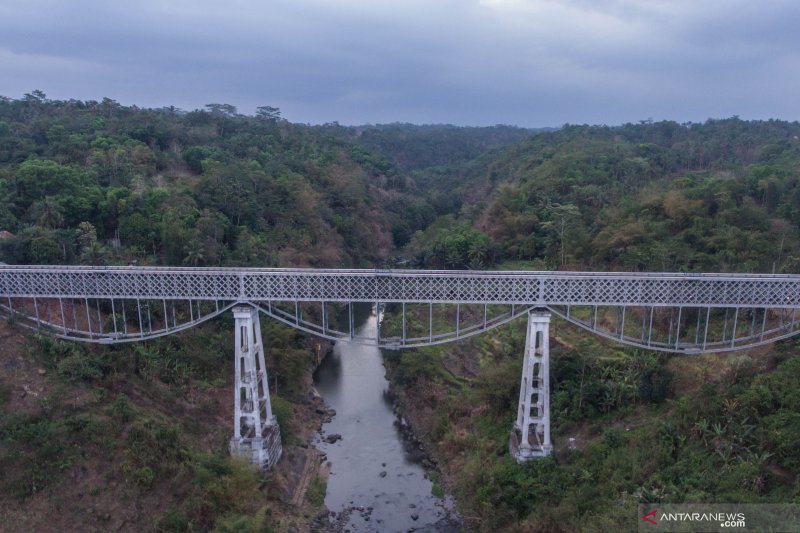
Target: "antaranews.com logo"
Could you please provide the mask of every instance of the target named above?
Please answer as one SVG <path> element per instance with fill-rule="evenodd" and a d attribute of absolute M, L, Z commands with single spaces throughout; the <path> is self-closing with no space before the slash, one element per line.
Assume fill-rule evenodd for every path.
<path fill-rule="evenodd" d="M 651 504 L 640 506 L 639 531 L 643 533 L 650 532 L 713 532 L 736 531 L 742 532 L 769 531 L 777 531 L 800 532 L 800 505 L 792 504 Z"/>

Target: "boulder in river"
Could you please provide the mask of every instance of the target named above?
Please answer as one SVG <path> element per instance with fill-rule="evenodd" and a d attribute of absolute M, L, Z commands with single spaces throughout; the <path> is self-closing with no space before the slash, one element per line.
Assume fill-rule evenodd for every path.
<path fill-rule="evenodd" d="M 332 444 L 343 438 L 340 434 L 331 434 L 326 437 L 325 438 L 326 442 Z"/>

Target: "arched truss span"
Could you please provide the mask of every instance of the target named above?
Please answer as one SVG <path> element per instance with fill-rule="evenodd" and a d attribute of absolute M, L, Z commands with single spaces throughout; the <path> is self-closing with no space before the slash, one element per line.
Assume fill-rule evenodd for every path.
<path fill-rule="evenodd" d="M 348 327 L 346 332 L 329 325 L 330 303 L 319 302 L 316 316 L 318 321 L 309 320 L 298 302 L 271 302 L 249 302 L 261 312 L 289 326 L 316 336 L 334 341 L 344 341 L 390 349 L 402 349 L 443 344 L 470 337 L 496 328 L 526 314 L 533 306 L 490 306 L 470 306 L 472 322 L 467 322 L 466 305 L 457 304 L 444 306 L 430 304 L 417 306 L 412 310 L 410 304 L 394 304 L 387 312 L 387 304 L 375 303 L 374 307 L 381 314 L 382 318 L 375 337 L 362 336 L 356 331 L 352 303 L 345 304 L 343 324 Z M 394 325 L 395 334 L 387 334 L 388 325 Z M 452 321 L 451 328 L 441 325 L 443 317 L 447 323 Z M 410 324 L 412 316 L 417 325 L 413 332 Z M 462 316 L 462 307 L 465 311 Z"/>
<path fill-rule="evenodd" d="M 180 332 L 217 317 L 232 308 L 237 302 L 224 301 L 164 300 L 76 298 L 9 298 L 0 304 L 0 310 L 12 321 L 25 328 L 65 340 L 104 344 L 113 344 L 148 340 Z"/>
<path fill-rule="evenodd" d="M 624 306 L 555 306 L 547 306 L 555 315 L 585 330 L 618 343 L 649 350 L 689 354 L 724 352 L 752 348 L 771 343 L 800 334 L 800 313 L 791 308 L 743 308 Z"/>
<path fill-rule="evenodd" d="M 357 331 L 352 302 L 247 301 L 165 300 L 73 298 L 7 298 L 0 308 L 12 320 L 23 326 L 61 339 L 102 344 L 111 344 L 148 340 L 183 331 L 221 315 L 238 303 L 252 305 L 265 315 L 298 330 L 333 341 L 345 341 L 391 349 L 421 347 L 453 342 L 494 329 L 527 313 L 536 306 L 512 305 L 374 303 L 373 307 L 380 311 L 382 320 L 376 336 L 364 336 Z M 735 308 L 624 306 L 552 306 L 546 306 L 553 314 L 585 330 L 615 342 L 643 349 L 677 353 L 707 353 L 731 351 L 756 347 L 800 334 L 800 313 L 790 308 Z"/>
<path fill-rule="evenodd" d="M 568 322 L 594 334 L 618 343 L 649 350 L 688 354 L 723 352 L 757 347 L 800 334 L 800 317 L 795 308 L 741 308 L 626 306 L 553 306 L 546 306 L 551 312 Z M 421 347 L 452 342 L 488 331 L 526 314 L 537 306 L 490 306 L 479 306 L 463 304 L 418 305 L 414 308 L 407 304 L 375 304 L 383 318 L 376 337 L 361 336 L 353 329 L 352 306 L 347 304 L 344 314 L 344 330 L 330 327 L 331 304 L 316 303 L 316 313 L 309 313 L 309 305 L 295 302 L 253 302 L 255 306 L 263 313 L 287 325 L 314 335 L 335 341 L 347 341 L 390 349 Z M 412 321 L 418 324 L 415 332 L 408 326 Z M 392 324 L 395 331 L 387 331 Z"/>

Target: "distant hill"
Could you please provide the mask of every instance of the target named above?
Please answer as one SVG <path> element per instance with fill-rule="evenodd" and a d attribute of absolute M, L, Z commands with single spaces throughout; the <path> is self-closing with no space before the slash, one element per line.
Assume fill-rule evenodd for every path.
<path fill-rule="evenodd" d="M 488 127 L 462 127 L 450 125 L 416 125 L 404 123 L 346 127 L 331 125 L 320 126 L 319 129 L 358 144 L 366 149 L 380 154 L 404 171 L 413 171 L 436 166 L 452 166 L 461 164 L 476 158 L 491 148 L 513 144 L 526 139 L 538 132 L 548 129 L 528 129 L 505 125 L 499 125 Z"/>
<path fill-rule="evenodd" d="M 702 124 L 649 123 L 616 127 L 568 126 L 556 131 L 540 133 L 518 143 L 489 151 L 456 169 L 427 169 L 414 175 L 415 192 L 430 199 L 442 215 L 446 214 L 489 235 L 498 260 L 536 259 L 555 268 L 642 270 L 775 271 L 797 272 L 800 265 L 800 124 L 777 121 L 744 121 L 734 118 L 708 121 Z M 429 234 L 422 241 L 436 243 L 436 236 Z"/>

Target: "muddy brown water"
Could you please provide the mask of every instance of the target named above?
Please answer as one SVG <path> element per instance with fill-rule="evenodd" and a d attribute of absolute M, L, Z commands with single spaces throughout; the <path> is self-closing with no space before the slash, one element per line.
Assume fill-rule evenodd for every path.
<path fill-rule="evenodd" d="M 420 462 L 422 458 L 418 445 L 400 430 L 389 394 L 382 354 L 378 348 L 350 343 L 338 343 L 316 371 L 314 377 L 315 388 L 336 414 L 324 427 L 315 445 L 326 454 L 331 467 L 324 504 L 332 513 L 329 519 L 333 530 L 367 531 L 433 531 L 450 532 L 459 530 L 451 497 L 439 498 L 432 494 L 432 484 Z M 358 336 L 375 336 L 378 322 L 375 309 L 365 306 L 355 312 Z M 341 435 L 342 439 L 330 444 L 324 437 L 336 434 Z"/>

